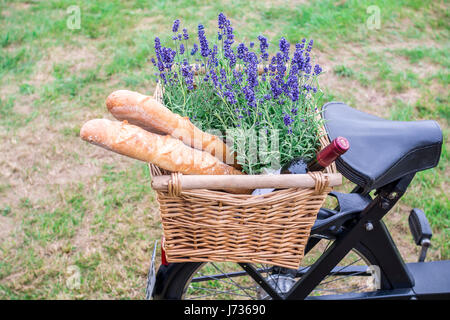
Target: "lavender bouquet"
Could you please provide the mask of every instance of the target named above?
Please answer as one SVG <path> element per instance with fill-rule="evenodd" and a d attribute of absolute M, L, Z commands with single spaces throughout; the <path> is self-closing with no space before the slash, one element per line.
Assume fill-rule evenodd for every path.
<path fill-rule="evenodd" d="M 317 117 L 319 100 L 322 94 L 318 87 L 318 77 L 323 71 L 317 63 L 313 68 L 311 53 L 313 41 L 304 39 L 295 45 L 291 54 L 291 44 L 284 38 L 280 38 L 277 52 L 269 56 L 269 42 L 264 36 L 260 35 L 257 42 L 235 44 L 235 36 L 230 20 L 221 12 L 218 17 L 218 32 L 215 41 L 208 41 L 203 24 L 198 25 L 196 42 L 191 39 L 187 29 L 181 29 L 179 20 L 175 20 L 173 24 L 172 48 L 163 46 L 159 37 L 155 38 L 155 57 L 151 61 L 158 70 L 156 74 L 164 90 L 164 103 L 172 111 L 189 118 L 198 127 L 223 138 L 237 154 L 237 160 L 247 174 L 256 174 L 268 167 L 276 169 L 293 158 L 301 156 L 308 159 L 314 156 L 320 146 L 319 137 L 320 117 Z"/>

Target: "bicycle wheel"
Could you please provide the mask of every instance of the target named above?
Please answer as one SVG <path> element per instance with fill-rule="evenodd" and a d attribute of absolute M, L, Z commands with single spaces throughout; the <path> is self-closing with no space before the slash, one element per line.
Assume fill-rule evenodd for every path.
<path fill-rule="evenodd" d="M 171 264 L 171 270 L 167 270 L 165 277 L 165 286 L 153 299 L 234 299 L 251 299 L 257 300 L 270 298 L 266 291 L 245 272 L 239 264 L 228 262 L 209 262 L 207 263 L 185 263 Z M 376 290 L 379 282 L 379 274 L 370 271 L 378 264 L 365 248 L 359 247 L 350 252 L 311 293 L 308 298 L 343 294 L 367 292 Z M 321 239 L 319 243 L 305 256 L 299 269 L 293 270 L 262 264 L 251 264 L 280 295 L 287 293 L 306 271 L 325 251 L 332 244 L 331 240 Z"/>

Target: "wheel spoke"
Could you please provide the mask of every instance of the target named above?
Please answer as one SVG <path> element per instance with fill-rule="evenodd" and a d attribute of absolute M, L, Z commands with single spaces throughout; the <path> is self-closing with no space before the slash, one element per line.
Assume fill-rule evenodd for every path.
<path fill-rule="evenodd" d="M 225 273 L 218 268 L 215 263 L 212 263 L 213 267 L 215 268 L 221 273 L 227 276 L 227 279 L 231 280 L 231 282 L 232 282 L 238 287 L 242 290 L 252 299 L 254 298 L 244 290 L 246 289 L 244 289 L 231 278 Z"/>
<path fill-rule="evenodd" d="M 278 284 L 280 272 L 280 269 L 278 269 L 278 273 L 276 278 L 276 282 L 274 283 L 275 287 L 275 289 L 277 289 L 280 293 L 281 291 L 281 290 Z M 266 272 L 268 278 L 269 276 L 271 280 L 273 280 L 274 280 L 273 275 L 271 272 Z M 273 281 L 271 281 L 273 282 L 275 281 Z"/>
<path fill-rule="evenodd" d="M 200 290 L 200 291 L 204 291 L 213 292 L 210 294 L 201 296 L 201 297 L 217 295 L 218 294 L 229 294 L 234 296 L 249 297 L 253 299 L 255 298 L 246 294 L 238 293 L 242 290 L 241 289 L 229 290 L 221 290 L 212 288 L 200 287 L 196 287 L 191 285 L 190 288 L 191 289 L 195 291 Z M 251 288 L 247 288 L 250 290 L 255 291 L 256 294 L 256 290 Z M 196 297 L 197 299 L 199 298 L 197 297 Z"/>
<path fill-rule="evenodd" d="M 205 278 L 209 278 L 212 280 L 220 281 L 225 283 L 226 284 L 230 285 L 234 285 L 238 286 L 239 289 L 237 289 L 234 291 L 243 290 L 244 292 L 244 288 L 248 290 L 255 291 L 255 292 L 257 291 L 254 287 L 248 286 L 249 287 L 244 286 L 240 286 L 235 284 L 236 283 L 226 281 L 222 279 L 214 277 L 215 276 L 205 275 L 201 274 L 201 276 Z M 192 288 L 204 288 L 202 287 L 196 287 L 192 285 Z"/>
<path fill-rule="evenodd" d="M 334 282 L 340 279 L 347 278 L 345 277 L 353 276 L 357 274 L 362 274 L 366 272 L 366 271 L 362 272 L 357 272 L 350 275 L 347 275 L 339 277 L 329 281 L 320 283 L 320 285 L 324 285 L 329 283 Z M 337 271 L 327 276 L 326 278 L 331 277 L 335 274 L 339 273 L 350 266 L 362 260 L 362 258 L 359 258 L 350 264 L 343 267 Z"/>
<path fill-rule="evenodd" d="M 186 295 L 186 299 L 203 299 L 208 298 L 227 299 L 234 298 L 261 299 L 270 298 L 265 291 L 254 280 L 246 271 L 239 271 L 238 264 L 233 265 L 229 263 L 217 263 L 211 262 L 207 264 L 202 264 L 202 269 L 197 270 L 197 276 L 191 279 Z M 371 262 L 355 249 L 352 255 L 348 255 L 341 261 L 341 265 L 336 266 L 322 281 L 317 287 L 312 290 L 311 295 L 322 295 L 356 293 L 367 291 L 368 287 L 361 281 L 369 275 L 364 267 Z M 284 272 L 282 268 L 262 263 L 257 264 L 253 264 L 253 267 L 270 286 L 281 295 L 284 294 L 283 290 L 289 290 L 290 280 L 283 278 Z M 292 283 L 302 277 L 305 270 L 308 270 L 317 260 L 322 255 L 329 249 L 333 242 L 332 240 L 313 251 L 308 252 L 308 258 L 304 258 L 304 263 L 297 271 L 297 275 L 293 278 Z M 360 261 L 365 262 L 363 266 Z M 210 268 L 206 267 L 209 264 Z"/>

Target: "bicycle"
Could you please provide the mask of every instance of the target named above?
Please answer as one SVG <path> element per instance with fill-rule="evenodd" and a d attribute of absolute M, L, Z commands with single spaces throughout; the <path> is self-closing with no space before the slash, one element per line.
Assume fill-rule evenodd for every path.
<path fill-rule="evenodd" d="M 438 164 L 442 145 L 442 132 L 437 123 L 431 120 L 402 122 L 386 120 L 354 109 L 340 102 L 331 102 L 322 107 L 326 132 L 331 140 L 338 136 L 346 136 L 351 142 L 351 150 L 336 161 L 336 166 L 343 176 L 357 185 L 350 193 L 330 192 L 338 204 L 335 209 L 321 208 L 310 234 L 301 267 L 297 270 L 268 265 L 243 263 L 168 263 L 163 260 L 156 274 L 154 265 L 156 250 L 155 244 L 147 285 L 147 298 L 160 299 L 225 299 L 229 298 L 266 299 L 399 299 L 450 298 L 450 261 L 425 262 L 426 254 L 432 235 L 426 216 L 421 210 L 416 208 L 411 211 L 409 218 L 410 229 L 416 244 L 423 247 L 417 263 L 405 263 L 382 219 L 405 193 L 416 172 L 432 168 Z"/>

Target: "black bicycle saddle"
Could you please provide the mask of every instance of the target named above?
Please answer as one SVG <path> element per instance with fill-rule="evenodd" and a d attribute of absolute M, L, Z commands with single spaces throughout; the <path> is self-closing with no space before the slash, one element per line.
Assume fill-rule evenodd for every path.
<path fill-rule="evenodd" d="M 380 118 L 354 109 L 341 102 L 331 102 L 323 105 L 323 117 L 325 121 L 324 125 L 330 140 L 340 136 L 347 138 L 350 144 L 350 148 L 346 153 L 336 160 L 337 169 L 348 179 L 363 188 L 363 192 L 367 192 L 385 185 L 408 174 L 434 167 L 438 164 L 443 140 L 442 132 L 436 121 L 429 120 L 419 121 L 393 121 Z"/>

